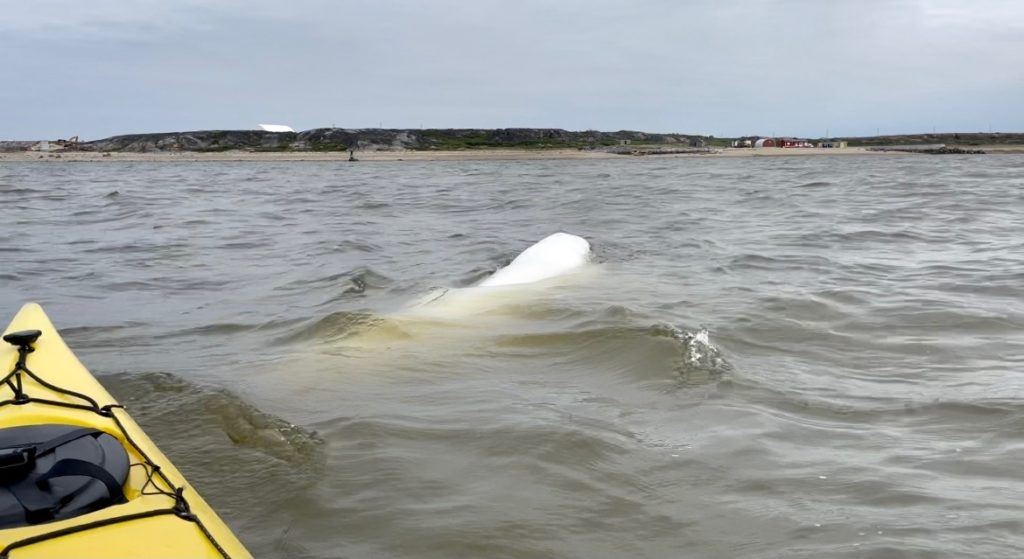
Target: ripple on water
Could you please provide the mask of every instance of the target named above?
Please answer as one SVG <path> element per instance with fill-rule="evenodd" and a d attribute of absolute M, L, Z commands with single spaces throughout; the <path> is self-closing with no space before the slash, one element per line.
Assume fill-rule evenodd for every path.
<path fill-rule="evenodd" d="M 96 371 L 131 371 L 101 378 L 258 556 L 307 557 L 810 557 L 1017 557 L 1024 546 L 1020 369 L 1024 363 L 1024 254 L 1020 157 L 849 157 L 623 159 L 592 161 L 491 162 L 12 164 L 0 167 L 0 192 L 11 198 L 0 240 L 0 301 L 10 315 L 24 300 L 41 300 L 82 360 Z M 400 313 L 433 289 L 471 286 L 536 240 L 560 229 L 590 238 L 600 264 L 590 278 L 444 320 L 411 320 Z"/>
<path fill-rule="evenodd" d="M 189 382 L 170 373 L 123 373 L 102 378 L 103 382 L 156 443 L 220 514 L 228 518 L 247 510 L 251 519 L 244 524 L 258 548 L 272 549 L 286 544 L 289 522 L 280 518 L 276 512 L 298 492 L 317 483 L 324 466 L 323 441 L 314 431 L 291 424 L 280 418 L 266 413 L 228 391 Z"/>

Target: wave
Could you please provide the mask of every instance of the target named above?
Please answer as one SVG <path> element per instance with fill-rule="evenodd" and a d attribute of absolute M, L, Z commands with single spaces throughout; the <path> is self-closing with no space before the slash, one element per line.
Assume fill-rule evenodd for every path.
<path fill-rule="evenodd" d="M 337 311 L 312 321 L 308 321 L 276 340 L 280 343 L 291 343 L 307 341 L 322 342 L 329 342 L 341 339 L 363 329 L 385 324 L 385 320 L 369 312 L 349 311 Z"/>
<path fill-rule="evenodd" d="M 655 332 L 665 332 L 673 339 L 679 342 L 681 350 L 681 358 L 678 368 L 679 376 L 691 383 L 700 379 L 702 374 L 707 374 L 709 379 L 718 377 L 732 370 L 732 366 L 724 357 L 720 349 L 711 343 L 708 328 L 702 328 L 692 331 L 683 330 L 670 325 L 660 325 L 653 328 Z"/>
<path fill-rule="evenodd" d="M 610 326 L 560 332 L 549 332 L 498 336 L 494 346 L 504 357 L 511 353 L 521 357 L 542 353 L 546 356 L 561 356 L 560 363 L 585 371 L 609 370 L 638 382 L 672 379 L 683 385 L 699 385 L 717 382 L 734 368 L 718 347 L 711 343 L 708 329 L 686 330 L 664 322 L 648 326 Z"/>
<path fill-rule="evenodd" d="M 164 450 L 170 451 L 178 441 L 205 437 L 210 444 L 231 444 L 255 450 L 276 459 L 295 464 L 315 465 L 321 461 L 323 442 L 316 432 L 290 423 L 280 418 L 262 411 L 226 389 L 202 385 L 165 372 L 146 372 L 142 373 L 122 373 L 103 377 L 104 384 L 132 415 L 156 440 L 169 441 Z M 221 447 L 217 453 L 229 452 Z"/>
<path fill-rule="evenodd" d="M 293 292 L 303 293 L 313 289 L 323 289 L 340 290 L 340 294 L 363 294 L 368 290 L 385 288 L 393 283 L 390 277 L 368 268 L 362 267 L 347 271 L 318 277 L 294 280 L 274 288 L 274 291 Z"/>
<path fill-rule="evenodd" d="M 829 181 L 814 181 L 806 183 L 800 184 L 795 186 L 795 188 L 819 188 L 832 186 L 835 184 Z"/>

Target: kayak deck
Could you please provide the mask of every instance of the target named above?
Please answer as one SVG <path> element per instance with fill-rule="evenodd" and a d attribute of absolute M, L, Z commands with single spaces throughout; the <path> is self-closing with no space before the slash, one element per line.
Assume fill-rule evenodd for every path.
<path fill-rule="evenodd" d="M 5 333 L 36 329 L 43 332 L 24 361 L 32 374 L 20 373 L 20 390 L 13 377 L 0 386 L 0 428 L 59 423 L 97 429 L 117 438 L 127 452 L 131 466 L 123 488 L 126 502 L 69 519 L 0 530 L 0 558 L 44 557 L 205 558 L 244 558 L 252 557 L 230 530 L 141 429 L 71 352 L 39 305 L 28 303 L 19 311 Z M 18 348 L 3 342 L 0 353 L 0 378 L 7 377 L 18 362 Z"/>

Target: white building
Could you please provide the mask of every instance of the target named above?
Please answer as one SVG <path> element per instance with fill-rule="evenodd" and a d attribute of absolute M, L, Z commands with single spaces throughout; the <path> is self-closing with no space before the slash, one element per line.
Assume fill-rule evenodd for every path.
<path fill-rule="evenodd" d="M 259 124 L 258 126 L 260 130 L 268 132 L 289 132 L 293 133 L 296 131 L 291 127 L 286 125 L 270 124 Z"/>

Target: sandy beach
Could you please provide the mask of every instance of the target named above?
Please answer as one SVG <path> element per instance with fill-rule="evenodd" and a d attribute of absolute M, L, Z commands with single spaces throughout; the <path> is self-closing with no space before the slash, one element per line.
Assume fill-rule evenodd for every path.
<path fill-rule="evenodd" d="M 741 149 L 727 148 L 705 153 L 695 153 L 628 155 L 607 152 L 571 149 L 483 149 L 440 151 L 422 151 L 406 150 L 357 152 L 358 161 L 471 161 L 566 160 L 632 158 L 685 158 L 840 156 L 864 155 L 879 156 L 907 156 L 919 154 L 889 151 L 874 151 L 861 147 L 837 149 L 817 148 L 771 148 Z M 163 152 L 114 152 L 108 153 L 73 151 L 33 152 L 0 152 L 0 162 L 151 162 L 262 161 L 348 161 L 348 152 L 277 152 L 230 150 L 218 152 L 167 151 Z M 1024 153 L 1024 146 L 972 146 L 992 154 Z"/>

